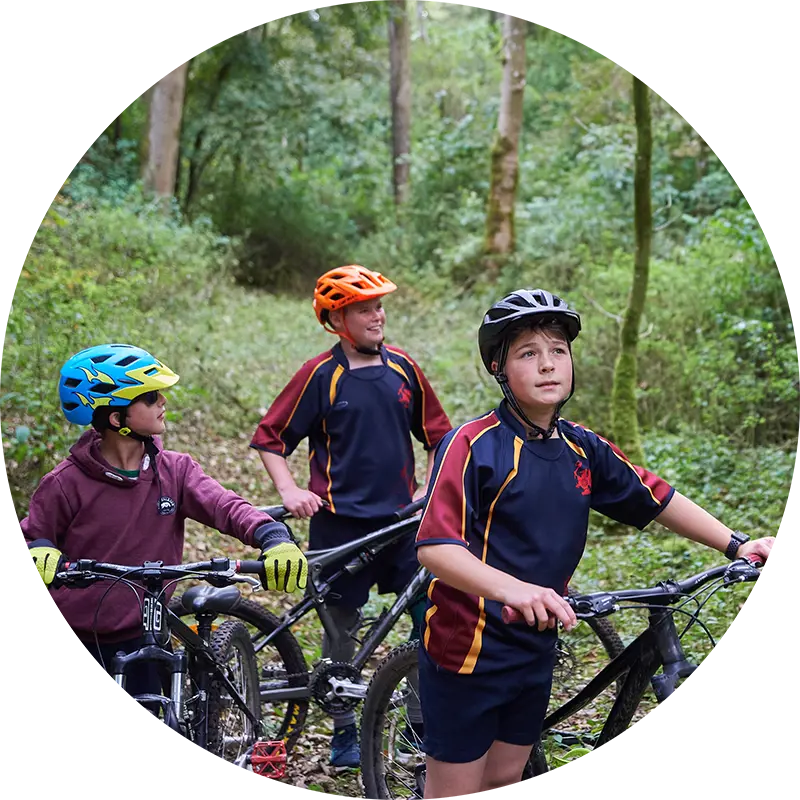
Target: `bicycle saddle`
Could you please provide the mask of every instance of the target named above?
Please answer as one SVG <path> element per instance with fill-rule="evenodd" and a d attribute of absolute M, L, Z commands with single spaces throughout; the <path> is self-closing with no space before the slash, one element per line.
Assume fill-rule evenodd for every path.
<path fill-rule="evenodd" d="M 224 613 L 229 612 L 236 608 L 241 600 L 239 589 L 235 586 L 221 588 L 199 585 L 189 589 L 182 595 L 180 600 L 182 607 L 186 610 L 194 613 L 211 612 Z"/>

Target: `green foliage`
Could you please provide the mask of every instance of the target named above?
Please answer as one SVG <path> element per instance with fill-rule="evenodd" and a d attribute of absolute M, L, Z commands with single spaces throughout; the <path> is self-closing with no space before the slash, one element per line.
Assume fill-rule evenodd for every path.
<path fill-rule="evenodd" d="M 14 428 L 4 427 L 6 452 L 12 486 L 29 488 L 65 454 L 65 448 L 75 437 L 75 429 L 67 424 L 57 404 L 58 369 L 69 356 L 85 347 L 107 341 L 131 342 L 167 356 L 170 319 L 177 323 L 187 304 L 207 301 L 219 284 L 226 282 L 232 260 L 230 243 L 201 221 L 190 227 L 164 216 L 160 208 L 147 203 L 135 192 L 120 205 L 99 202 L 90 206 L 59 197 L 40 227 L 21 273 L 8 322 L 3 353 L 2 392 L 0 399 L 4 420 L 15 419 Z"/>
<path fill-rule="evenodd" d="M 388 175 L 381 175 L 388 122 L 388 87 L 366 47 L 374 45 L 372 33 L 381 16 L 371 4 L 359 4 L 291 18 L 260 36 L 247 31 L 193 59 L 182 139 L 181 202 L 189 214 L 207 213 L 227 235 L 237 236 L 241 242 L 239 278 L 249 286 L 303 288 L 335 263 L 346 260 L 359 232 L 374 228 L 391 203 Z M 373 146 L 364 148 L 363 139 L 374 137 Z"/>
<path fill-rule="evenodd" d="M 753 537 L 776 536 L 782 519 L 795 462 L 794 447 L 783 449 L 770 446 L 755 448 L 736 448 L 725 436 L 699 435 L 687 428 L 677 434 L 654 433 L 645 439 L 644 447 L 649 468 L 669 482 L 678 490 L 732 528 L 741 530 Z M 682 538 L 653 523 L 642 532 L 609 524 L 609 520 L 593 513 L 586 550 L 572 583 L 582 591 L 649 586 L 670 578 L 681 579 L 723 562 L 723 557 L 715 551 Z M 725 632 L 749 593 L 750 585 L 713 594 L 704 606 L 701 618 L 717 641 Z M 626 643 L 642 631 L 646 623 L 643 611 L 614 615 L 613 623 Z M 705 632 L 695 625 L 688 632 L 682 643 L 689 657 L 699 663 L 710 650 L 711 644 Z"/>

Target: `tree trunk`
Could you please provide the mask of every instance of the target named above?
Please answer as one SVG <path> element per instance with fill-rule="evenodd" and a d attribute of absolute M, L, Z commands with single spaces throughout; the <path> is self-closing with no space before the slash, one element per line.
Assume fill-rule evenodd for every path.
<path fill-rule="evenodd" d="M 505 14 L 503 21 L 503 73 L 498 126 L 491 154 L 491 178 L 488 207 L 485 248 L 488 255 L 507 255 L 515 250 L 514 211 L 519 169 L 518 149 L 523 117 L 523 102 L 526 67 L 525 38 L 527 22 Z M 496 262 L 489 262 L 489 271 L 496 271 Z"/>
<path fill-rule="evenodd" d="M 621 332 L 621 346 L 615 369 L 612 396 L 612 432 L 617 445 L 624 451 L 633 463 L 643 465 L 644 457 L 641 445 L 638 422 L 636 394 L 637 382 L 637 351 L 640 326 L 644 308 L 648 283 L 652 228 L 651 178 L 652 139 L 649 88 L 634 76 L 633 83 L 633 94 L 637 135 L 637 143 L 634 182 L 634 198 L 635 252 L 633 282 Z"/>
<path fill-rule="evenodd" d="M 427 44 L 429 40 L 427 30 L 427 21 L 428 13 L 424 6 L 424 2 L 421 0 L 416 3 L 417 21 L 420 39 Z"/>
<path fill-rule="evenodd" d="M 394 196 L 396 205 L 400 205 L 408 198 L 409 190 L 410 164 L 411 90 L 410 65 L 410 30 L 406 0 L 390 0 L 389 5 L 390 84 L 392 115 L 393 177 Z"/>
<path fill-rule="evenodd" d="M 149 107 L 146 157 L 143 163 L 143 173 L 142 177 L 145 190 L 161 197 L 168 197 L 172 195 L 175 185 L 183 103 L 188 65 L 188 61 L 164 77 L 152 88 Z"/>

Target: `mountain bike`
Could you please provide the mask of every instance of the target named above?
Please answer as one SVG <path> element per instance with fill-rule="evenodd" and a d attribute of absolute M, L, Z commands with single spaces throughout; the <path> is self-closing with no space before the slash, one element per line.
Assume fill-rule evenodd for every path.
<path fill-rule="evenodd" d="M 310 705 L 314 703 L 328 714 L 341 713 L 354 709 L 366 696 L 367 684 L 362 677 L 365 667 L 405 611 L 425 596 L 431 575 L 421 565 L 392 605 L 383 609 L 376 619 L 361 619 L 349 634 L 359 646 L 351 662 L 332 662 L 324 658 L 309 669 L 301 647 L 289 629 L 312 611 L 316 612 L 324 630 L 333 641 L 339 635 L 324 604 L 325 598 L 333 591 L 332 584 L 343 575 L 356 573 L 372 562 L 379 552 L 403 537 L 416 535 L 420 519 L 417 515 L 425 503 L 424 498 L 396 511 L 396 522 L 336 548 L 307 552 L 309 579 L 305 597 L 279 618 L 258 604 L 235 593 L 231 595 L 227 606 L 217 606 L 220 613 L 248 624 L 259 664 L 262 721 L 266 738 L 284 741 L 287 752 L 296 744 L 302 732 Z M 577 675 L 579 664 L 594 663 L 601 653 L 604 660 L 624 648 L 610 621 L 599 619 L 591 621 L 581 634 L 568 637 L 559 659 L 563 686 L 571 686 Z M 197 593 L 209 592 L 205 587 L 195 587 L 181 597 L 173 598 L 169 608 L 178 615 L 187 614 L 186 599 L 197 602 Z M 286 520 L 290 515 L 283 506 L 260 508 L 276 520 Z M 322 570 L 339 565 L 338 569 L 324 580 L 321 576 Z"/>
<path fill-rule="evenodd" d="M 134 699 L 160 718 L 171 728 L 205 749 L 240 766 L 253 766 L 248 760 L 261 735 L 257 664 L 248 630 L 242 623 L 230 619 L 214 627 L 219 608 L 227 605 L 227 598 L 240 594 L 235 584 L 243 582 L 260 587 L 260 579 L 249 576 L 263 573 L 263 561 L 232 561 L 226 558 L 216 558 L 209 561 L 166 566 L 161 562 L 149 562 L 136 566 L 123 566 L 86 559 L 65 563 L 58 571 L 54 585 L 80 589 L 101 581 L 130 585 L 139 597 L 142 615 L 142 647 L 128 654 L 119 651 L 112 659 L 110 671 L 118 685 L 125 689 L 127 676 L 132 666 L 147 663 L 156 664 L 163 678 L 163 693 L 135 694 Z M 189 626 L 164 605 L 165 585 L 192 578 L 201 580 L 217 588 L 205 593 L 191 590 L 184 595 L 187 610 L 196 616 L 196 626 Z"/>
<path fill-rule="evenodd" d="M 760 564 L 740 558 L 680 581 L 667 580 L 649 588 L 573 595 L 567 598 L 580 621 L 593 622 L 626 609 L 647 609 L 648 627 L 599 670 L 595 666 L 593 677 L 571 694 L 555 690 L 558 677 L 554 675 L 554 690 L 540 742 L 534 747 L 522 779 L 543 773 L 601 745 L 623 732 L 642 711 L 646 695 L 651 688 L 657 703 L 663 702 L 696 668 L 683 651 L 681 639 L 693 625 L 701 627 L 714 645 L 713 637 L 698 615 L 710 598 L 724 587 L 758 579 Z M 419 739 L 411 735 L 406 709 L 415 690 L 419 646 L 413 642 L 395 649 L 378 665 L 368 689 L 361 720 L 362 778 L 367 798 L 423 797 L 425 777 L 425 757 Z M 598 701 L 602 723 L 598 733 L 596 724 L 587 725 L 586 709 Z M 518 611 L 504 607 L 504 622 L 525 624 Z M 679 634 L 676 625 L 676 616 L 687 621 Z M 604 694 L 611 702 L 602 703 Z"/>
<path fill-rule="evenodd" d="M 420 519 L 415 516 L 425 502 L 423 498 L 395 512 L 396 522 L 339 547 L 306 552 L 309 568 L 309 580 L 304 598 L 279 617 L 235 591 L 214 606 L 220 613 L 247 625 L 258 662 L 262 711 L 262 725 L 266 738 L 283 741 L 288 752 L 296 743 L 302 732 L 310 704 L 314 703 L 328 714 L 341 713 L 352 709 L 363 699 L 367 687 L 360 675 L 370 659 L 404 612 L 425 594 L 430 576 L 421 566 L 391 606 L 383 609 L 376 619 L 359 618 L 358 624 L 347 633 L 360 645 L 351 662 L 333 662 L 324 658 L 309 669 L 302 649 L 290 628 L 309 613 L 316 612 L 324 630 L 334 643 L 339 635 L 324 604 L 336 580 L 346 574 L 355 574 L 373 561 L 378 553 L 404 536 L 414 536 Z M 169 609 L 179 617 L 191 612 L 191 607 L 211 592 L 205 587 L 194 587 L 181 596 L 172 599 Z M 292 515 L 282 506 L 259 508 L 275 520 L 284 521 Z M 322 578 L 323 569 L 339 566 L 329 577 Z M 368 627 L 366 633 L 361 637 L 361 630 Z"/>

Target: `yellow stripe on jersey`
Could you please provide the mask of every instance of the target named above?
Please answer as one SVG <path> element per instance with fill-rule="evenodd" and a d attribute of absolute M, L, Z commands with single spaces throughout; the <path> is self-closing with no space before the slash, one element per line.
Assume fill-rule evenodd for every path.
<path fill-rule="evenodd" d="M 500 488 L 490 507 L 484 534 L 484 542 L 481 561 L 486 564 L 488 551 L 488 541 L 494 510 L 499 499 L 505 489 L 518 473 L 520 456 L 523 440 L 515 435 L 514 442 L 514 460 L 512 469 Z M 479 618 L 475 629 L 471 648 L 459 670 L 459 674 L 469 674 L 473 672 L 482 647 L 482 635 L 485 625 L 486 617 L 483 597 L 479 597 Z"/>
<path fill-rule="evenodd" d="M 566 443 L 575 453 L 584 458 L 586 458 L 586 454 L 584 450 L 578 445 L 574 443 L 567 437 L 563 436 L 562 438 Z"/>
<path fill-rule="evenodd" d="M 630 461 L 614 448 L 611 443 L 598 434 L 583 426 L 582 427 L 589 432 L 594 434 L 602 442 L 608 446 L 614 456 L 634 472 L 637 478 L 644 488 L 646 488 L 656 505 L 661 506 L 662 504 L 655 496 L 650 486 L 647 485 Z"/>
<path fill-rule="evenodd" d="M 387 351 L 407 360 L 414 371 L 422 397 L 421 404 L 421 425 L 428 447 L 432 446 L 428 434 L 426 424 L 426 395 L 424 385 L 419 372 L 414 362 L 400 352 L 387 346 Z M 404 371 L 398 365 L 394 365 L 391 360 L 387 359 L 388 364 L 402 374 L 410 385 L 410 382 Z"/>
<path fill-rule="evenodd" d="M 326 474 L 328 478 L 327 491 L 327 498 L 330 505 L 329 511 L 335 514 L 335 507 L 332 496 L 331 454 L 331 440 L 330 435 L 327 430 L 326 420 L 323 420 L 322 427 L 327 439 L 327 450 L 328 456 L 326 468 Z"/>
<path fill-rule="evenodd" d="M 464 463 L 464 467 L 462 473 L 462 514 L 461 537 L 466 542 L 466 497 L 465 478 L 468 465 L 471 458 L 473 445 L 487 432 L 500 425 L 499 419 L 496 423 L 482 430 L 474 437 L 469 442 L 469 453 Z"/>
<path fill-rule="evenodd" d="M 411 385 L 411 382 L 408 376 L 401 366 L 399 365 L 391 359 L 387 359 L 387 365 L 392 369 L 401 375 L 408 384 Z"/>
<path fill-rule="evenodd" d="M 335 401 L 337 384 L 344 372 L 344 368 L 338 364 L 332 376 L 329 392 L 329 402 L 332 407 Z"/>
<path fill-rule="evenodd" d="M 429 492 L 429 501 L 426 506 L 420 521 L 420 527 L 421 529 L 431 504 L 430 500 L 434 497 L 439 478 L 444 469 L 447 458 L 451 448 L 458 437 L 458 431 L 451 438 L 443 455 L 441 463 L 432 487 Z M 480 422 L 492 416 L 495 413 L 492 411 L 482 417 L 465 424 L 470 425 Z M 465 502 L 465 498 L 463 498 L 463 485 L 462 488 L 462 494 L 463 502 Z M 499 424 L 499 421 L 494 425 L 490 427 L 494 427 Z M 462 528 L 462 539 L 464 532 Z M 462 521 L 464 516 L 462 512 Z"/>
<path fill-rule="evenodd" d="M 277 436 L 281 441 L 283 451 L 284 453 L 286 448 L 282 438 L 283 434 L 288 427 L 310 382 L 318 369 L 334 357 L 331 355 L 316 365 L 310 374 L 299 395 L 285 424 Z"/>
<path fill-rule="evenodd" d="M 430 620 L 439 607 L 434 604 L 433 603 L 426 613 L 425 618 L 425 623 L 426 627 L 423 644 L 426 649 L 428 648 L 430 633 Z M 437 578 L 433 578 L 429 585 L 427 594 L 428 598 L 432 600 L 432 591 L 435 584 L 438 580 Z"/>

